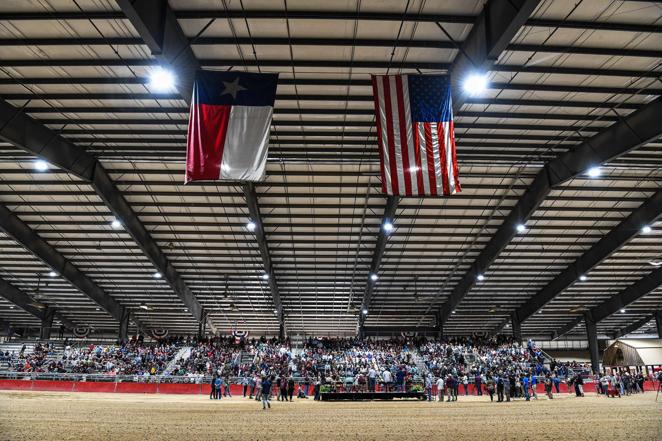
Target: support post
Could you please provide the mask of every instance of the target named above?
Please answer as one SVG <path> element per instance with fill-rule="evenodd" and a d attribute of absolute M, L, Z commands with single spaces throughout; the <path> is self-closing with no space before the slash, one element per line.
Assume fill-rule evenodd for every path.
<path fill-rule="evenodd" d="M 49 340 L 51 335 L 51 331 L 53 326 L 53 321 L 55 314 L 55 308 L 47 307 L 44 313 L 44 317 L 41 322 L 39 338 L 42 340 Z"/>
<path fill-rule="evenodd" d="M 655 315 L 658 338 L 662 338 L 662 310 L 658 310 L 660 311 L 656 311 Z"/>
<path fill-rule="evenodd" d="M 592 370 L 594 374 L 599 373 L 599 351 L 597 335 L 597 327 L 596 322 L 589 313 L 585 313 L 584 317 L 586 328 L 589 349 L 591 362 Z"/>
<path fill-rule="evenodd" d="M 436 327 L 436 336 L 439 341 L 443 338 L 443 323 L 441 315 L 439 311 L 435 311 Z"/>
<path fill-rule="evenodd" d="M 129 332 L 130 312 L 124 307 L 122 314 L 119 324 L 119 328 L 118 339 L 120 342 L 124 342 L 128 341 Z"/>
<path fill-rule="evenodd" d="M 517 342 L 521 343 L 522 341 L 521 323 L 518 318 L 516 313 L 511 314 L 511 320 L 513 337 Z"/>
<path fill-rule="evenodd" d="M 280 319 L 282 320 L 279 320 L 279 339 L 281 342 L 284 341 L 286 334 L 285 336 L 285 331 L 284 320 Z"/>

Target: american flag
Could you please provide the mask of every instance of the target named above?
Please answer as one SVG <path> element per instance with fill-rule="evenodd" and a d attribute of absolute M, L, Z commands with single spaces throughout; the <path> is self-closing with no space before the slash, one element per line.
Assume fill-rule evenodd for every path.
<path fill-rule="evenodd" d="M 450 81 L 448 76 L 440 75 L 387 75 L 385 76 L 372 76 L 372 81 L 380 159 L 383 192 L 389 195 L 406 196 L 433 196 L 450 195 L 460 191 L 460 187 L 454 135 Z"/>

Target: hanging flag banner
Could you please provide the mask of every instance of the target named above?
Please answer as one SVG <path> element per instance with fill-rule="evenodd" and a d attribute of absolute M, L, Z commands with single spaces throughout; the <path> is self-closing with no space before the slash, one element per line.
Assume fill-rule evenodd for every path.
<path fill-rule="evenodd" d="M 199 70 L 195 78 L 189 117 L 185 182 L 204 180 L 259 181 L 264 177 L 268 151 L 269 135 L 277 86 L 278 74 L 263 74 L 228 71 L 224 72 Z"/>
<path fill-rule="evenodd" d="M 446 75 L 396 75 L 376 76 L 372 75 L 372 82 L 382 181 L 382 190 L 385 194 L 399 196 L 447 196 L 460 191 L 460 186 L 455 144 L 450 80 Z"/>

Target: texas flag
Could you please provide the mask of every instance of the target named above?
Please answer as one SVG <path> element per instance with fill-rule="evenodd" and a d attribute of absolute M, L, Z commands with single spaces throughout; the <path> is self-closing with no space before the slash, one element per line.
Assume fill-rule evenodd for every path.
<path fill-rule="evenodd" d="M 226 72 L 198 70 L 195 78 L 189 120 L 187 141 L 186 182 L 205 180 L 259 181 L 263 178 L 267 160 L 269 136 L 277 85 L 278 74 L 262 74 L 226 71 Z"/>

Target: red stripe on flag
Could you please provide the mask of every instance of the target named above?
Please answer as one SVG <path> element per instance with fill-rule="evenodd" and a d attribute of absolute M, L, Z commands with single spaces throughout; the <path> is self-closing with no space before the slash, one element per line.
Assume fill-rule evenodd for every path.
<path fill-rule="evenodd" d="M 220 169 L 231 110 L 231 106 L 223 105 L 215 105 L 200 104 L 192 106 L 188 132 L 187 145 L 186 181 L 203 180 L 217 180 L 220 176 Z"/>
<path fill-rule="evenodd" d="M 382 181 L 382 192 L 387 194 L 387 188 L 385 171 L 384 166 L 384 143 L 382 137 L 381 115 L 380 106 L 378 95 L 377 77 L 373 76 L 372 75 L 373 98 L 376 118 L 376 124 L 378 141 L 380 161 L 380 165 Z"/>
<path fill-rule="evenodd" d="M 405 187 L 405 195 L 410 196 L 412 195 L 411 174 L 409 162 L 409 151 L 410 147 L 408 143 L 407 128 L 407 123 L 405 119 L 405 112 L 403 90 L 402 76 L 398 75 L 396 79 L 397 107 L 398 106 L 400 142 L 400 148 L 402 156 L 403 172 Z"/>
<path fill-rule="evenodd" d="M 389 153 L 389 160 L 392 190 L 392 194 L 397 195 L 399 194 L 399 190 L 396 159 L 395 154 L 395 143 L 393 125 L 393 116 L 391 102 L 389 76 L 383 76 L 384 98 L 384 105 L 386 117 L 387 129 L 387 137 Z"/>
<path fill-rule="evenodd" d="M 448 169 L 449 165 L 447 159 L 446 153 L 445 138 L 443 123 L 437 123 L 437 133 L 439 149 L 441 170 L 442 176 L 442 186 L 444 195 L 450 195 L 449 176 Z"/>
<path fill-rule="evenodd" d="M 459 173 L 457 160 L 456 153 L 456 148 L 454 134 L 454 122 L 452 119 L 449 123 L 449 127 L 451 147 L 452 160 L 453 172 L 455 184 L 455 191 L 456 193 L 461 191 L 461 188 L 459 180 Z"/>
<path fill-rule="evenodd" d="M 436 173 L 435 175 L 434 159 L 433 150 L 434 148 L 432 138 L 431 129 L 431 125 L 428 121 L 423 123 L 425 134 L 425 148 L 427 160 L 427 164 L 430 184 L 430 194 L 436 196 L 437 194 Z"/>

